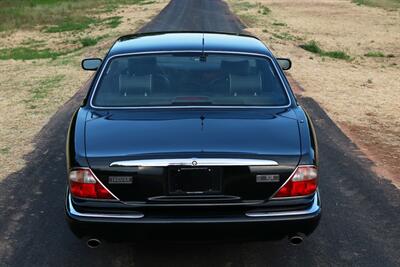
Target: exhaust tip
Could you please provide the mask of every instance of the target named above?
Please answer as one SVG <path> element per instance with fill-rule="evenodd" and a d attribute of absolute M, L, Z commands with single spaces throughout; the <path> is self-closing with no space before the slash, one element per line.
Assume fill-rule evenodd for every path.
<path fill-rule="evenodd" d="M 301 244 L 304 240 L 304 235 L 300 234 L 297 234 L 289 236 L 289 241 L 292 245 L 296 246 Z"/>
<path fill-rule="evenodd" d="M 99 239 L 91 238 L 92 239 L 88 239 L 87 244 L 88 247 L 93 249 L 97 248 L 101 245 L 101 241 Z"/>

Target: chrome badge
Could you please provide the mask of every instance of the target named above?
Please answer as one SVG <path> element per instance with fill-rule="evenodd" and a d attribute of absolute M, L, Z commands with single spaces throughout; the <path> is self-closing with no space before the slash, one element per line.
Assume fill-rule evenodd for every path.
<path fill-rule="evenodd" d="M 263 175 L 256 175 L 256 182 L 259 183 L 275 183 L 280 181 L 280 176 L 276 174 L 271 175 L 267 175 L 261 174 Z"/>
<path fill-rule="evenodd" d="M 132 184 L 133 180 L 133 177 L 131 176 L 109 176 L 108 183 L 111 184 Z"/>

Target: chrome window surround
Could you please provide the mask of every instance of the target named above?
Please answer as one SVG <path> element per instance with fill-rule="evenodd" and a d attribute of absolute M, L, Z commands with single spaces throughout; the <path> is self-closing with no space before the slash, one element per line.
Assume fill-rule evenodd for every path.
<path fill-rule="evenodd" d="M 90 107 L 98 109 L 172 109 L 203 108 L 234 108 L 232 109 L 241 108 L 254 108 L 258 109 L 267 108 L 289 108 L 292 104 L 292 100 L 288 92 L 288 89 L 284 81 L 280 72 L 277 68 L 275 61 L 269 56 L 264 54 L 243 52 L 223 51 L 217 51 L 209 50 L 205 51 L 199 50 L 174 50 L 170 51 L 157 51 L 137 52 L 120 54 L 114 55 L 108 58 L 102 68 L 101 71 L 96 80 L 93 91 L 90 98 Z M 136 55 L 162 54 L 177 53 L 202 53 L 202 52 L 206 53 L 221 54 L 231 54 L 253 56 L 263 57 L 269 59 L 272 63 L 284 89 L 286 94 L 289 101 L 288 105 L 282 106 L 253 106 L 249 105 L 245 106 L 204 106 L 200 105 L 182 106 L 152 106 L 120 107 L 107 107 L 95 106 L 93 103 L 93 99 L 97 89 L 99 83 L 103 75 L 104 71 L 108 65 L 109 61 L 117 57 Z"/>
<path fill-rule="evenodd" d="M 112 162 L 109 167 L 156 167 L 179 166 L 278 166 L 279 164 L 275 161 L 269 160 L 253 159 L 231 158 L 178 158 L 174 159 L 152 159 L 136 160 L 132 160 Z"/>

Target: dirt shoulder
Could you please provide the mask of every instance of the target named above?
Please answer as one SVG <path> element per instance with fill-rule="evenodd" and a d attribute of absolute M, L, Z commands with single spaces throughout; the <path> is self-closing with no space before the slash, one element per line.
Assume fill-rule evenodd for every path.
<path fill-rule="evenodd" d="M 168 2 L 167 0 L 156 0 L 144 5 L 123 5 L 109 12 L 100 12 L 93 11 L 97 20 L 105 23 L 98 23 L 84 30 L 48 33 L 40 28 L 28 31 L 1 32 L 0 47 L 3 51 L 12 51 L 12 57 L 22 54 L 26 56 L 26 48 L 43 53 L 50 51 L 59 51 L 63 54 L 54 58 L 26 60 L 4 59 L 0 60 L 0 124 L 0 160 L 1 164 L 0 175 L 0 181 L 8 175 L 22 168 L 25 162 L 23 157 L 32 150 L 34 137 L 61 105 L 73 96 L 92 73 L 81 70 L 80 63 L 81 59 L 87 57 L 103 57 L 107 50 L 118 36 L 135 32 L 163 9 Z M 8 56 L 8 52 L 3 54 Z"/>
<path fill-rule="evenodd" d="M 284 1 L 280 0 L 251 0 L 247 1 L 229 0 L 231 7 L 248 26 L 246 30 L 260 37 L 278 56 L 291 58 L 294 63 L 290 73 L 296 82 L 293 86 L 299 88 L 296 93 L 311 97 L 318 101 L 330 116 L 339 126 L 376 164 L 375 168 L 381 175 L 391 179 L 396 185 L 400 187 L 400 167 L 398 163 L 400 158 L 400 109 L 398 103 L 400 99 L 400 22 L 400 10 L 393 9 L 389 10 L 357 5 L 349 1 L 313 0 Z M 317 53 L 310 52 L 300 47 L 306 45 L 309 51 L 313 40 L 316 44 Z"/>

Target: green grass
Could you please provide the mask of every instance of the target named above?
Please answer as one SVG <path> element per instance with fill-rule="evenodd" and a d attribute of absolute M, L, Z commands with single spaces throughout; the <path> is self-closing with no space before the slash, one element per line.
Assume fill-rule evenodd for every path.
<path fill-rule="evenodd" d="M 92 17 L 100 10 L 106 12 L 110 12 L 114 10 L 122 4 L 129 4 L 144 5 L 153 3 L 155 1 L 143 0 L 86 0 L 82 1 L 74 0 L 0 0 L 0 31 L 19 29 L 30 29 L 36 26 L 51 26 L 47 28 L 50 32 L 55 32 L 76 30 L 80 30 L 88 26 L 91 22 L 87 17 Z"/>
<path fill-rule="evenodd" d="M 103 20 L 107 26 L 111 28 L 115 28 L 119 26 L 122 22 L 122 16 L 113 16 L 115 17 L 110 17 Z"/>
<path fill-rule="evenodd" d="M 46 41 L 44 40 L 38 40 L 30 38 L 28 38 L 28 39 L 24 41 L 21 43 L 23 46 L 27 46 L 32 48 L 36 48 L 42 46 L 46 44 Z"/>
<path fill-rule="evenodd" d="M 338 59 L 348 60 L 348 62 L 351 58 L 348 54 L 343 51 L 323 51 L 322 56 L 325 56 L 333 58 Z"/>
<path fill-rule="evenodd" d="M 61 88 L 59 88 L 60 82 L 64 79 L 65 75 L 57 75 L 52 77 L 44 79 L 45 80 L 40 81 L 38 85 L 32 89 L 30 91 L 31 95 L 31 99 L 24 102 L 29 103 L 32 105 L 31 101 L 32 102 L 38 101 L 47 98 L 49 93 L 53 90 L 57 90 Z M 29 107 L 33 109 L 35 105 Z"/>
<path fill-rule="evenodd" d="M 151 1 L 153 0 L 149 1 L 142 1 L 137 4 L 141 5 L 146 5 L 156 3 L 156 1 Z"/>
<path fill-rule="evenodd" d="M 114 16 L 112 17 L 106 18 L 102 20 L 97 19 L 88 17 L 84 17 L 80 18 L 78 17 L 74 18 L 76 21 L 71 20 L 63 22 L 55 26 L 46 27 L 45 32 L 53 33 L 56 32 L 77 31 L 80 31 L 85 30 L 94 24 L 99 24 L 103 23 L 109 27 L 111 28 L 115 28 L 119 26 L 122 22 L 122 16 Z"/>
<path fill-rule="evenodd" d="M 279 22 L 275 22 L 271 25 L 276 26 L 288 26 L 286 25 L 288 24 Z"/>
<path fill-rule="evenodd" d="M 329 57 L 337 59 L 350 60 L 351 60 L 351 57 L 343 51 L 326 51 L 320 48 L 318 43 L 316 41 L 312 40 L 305 44 L 300 45 L 300 47 L 309 52 L 317 54 L 324 57 Z"/>
<path fill-rule="evenodd" d="M 88 37 L 81 39 L 80 42 L 81 43 L 83 47 L 93 46 L 97 44 L 98 42 L 98 38 L 93 38 Z"/>
<path fill-rule="evenodd" d="M 352 2 L 357 4 L 358 5 L 364 5 L 374 7 L 379 7 L 387 9 L 395 9 L 400 8 L 400 0 L 352 0 Z"/>
<path fill-rule="evenodd" d="M 52 33 L 58 32 L 77 31 L 81 31 L 86 29 L 90 27 L 90 25 L 99 22 L 96 19 L 87 17 L 79 18 L 80 17 L 72 19 L 73 18 L 66 20 L 68 21 L 63 21 L 57 25 L 48 27 L 45 30 L 45 32 Z"/>
<path fill-rule="evenodd" d="M 253 8 L 255 8 L 259 5 L 245 1 L 237 1 L 233 3 L 233 8 L 236 10 L 242 11 L 246 11 Z"/>
<path fill-rule="evenodd" d="M 385 57 L 385 54 L 379 51 L 371 51 L 365 54 L 364 55 L 364 56 L 369 57 Z"/>
<path fill-rule="evenodd" d="M 281 33 L 273 33 L 272 36 L 279 39 L 284 40 L 289 40 L 293 41 L 294 40 L 300 40 L 301 38 L 295 36 L 285 32 Z"/>
<path fill-rule="evenodd" d="M 309 41 L 308 43 L 300 45 L 300 47 L 307 51 L 317 54 L 321 54 L 322 52 L 322 50 L 317 43 L 318 42 L 313 41 Z"/>
<path fill-rule="evenodd" d="M 50 58 L 54 59 L 63 54 L 65 54 L 59 52 L 53 51 L 49 49 L 37 49 L 26 47 L 18 47 L 16 48 L 10 48 L 0 49 L 0 60 L 14 59 L 15 60 L 24 60 L 41 59 Z"/>
<path fill-rule="evenodd" d="M 10 150 L 10 148 L 8 147 L 4 147 L 6 148 L 1 148 L 0 150 L 0 154 L 9 154 Z"/>
<path fill-rule="evenodd" d="M 95 45 L 101 40 L 109 36 L 107 35 L 103 35 L 105 36 L 99 36 L 94 38 L 90 37 L 83 38 L 79 40 L 83 48 L 84 47 L 93 46 Z"/>
<path fill-rule="evenodd" d="M 258 12 L 260 14 L 264 15 L 268 15 L 271 11 L 267 6 L 261 5 L 260 6 Z"/>

